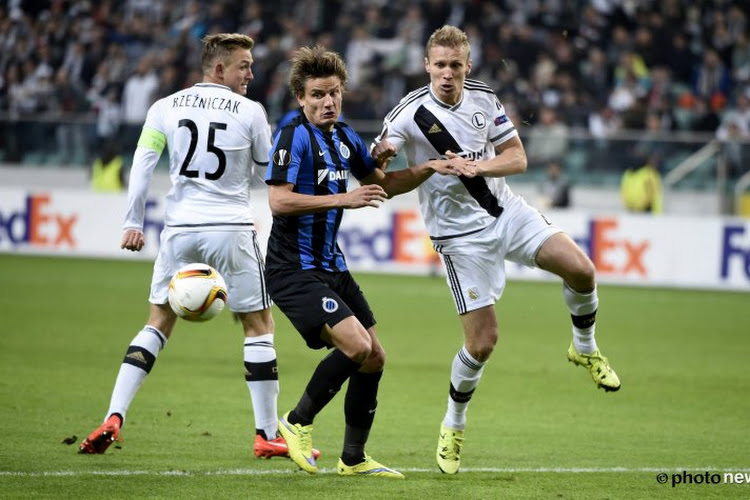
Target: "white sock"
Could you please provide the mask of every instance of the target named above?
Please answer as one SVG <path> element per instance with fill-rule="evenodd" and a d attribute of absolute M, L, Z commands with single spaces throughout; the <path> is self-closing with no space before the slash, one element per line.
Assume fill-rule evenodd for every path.
<path fill-rule="evenodd" d="M 245 337 L 244 342 L 244 353 L 245 377 L 252 401 L 256 429 L 264 432 L 268 440 L 276 438 L 278 430 L 277 402 L 279 389 L 276 352 L 274 346 L 274 334 L 269 333 L 256 337 Z"/>
<path fill-rule="evenodd" d="M 564 299 L 570 312 L 573 323 L 572 329 L 573 337 L 573 344 L 578 352 L 584 354 L 590 354 L 597 350 L 595 335 L 595 318 L 598 306 L 598 299 L 596 286 L 590 293 L 581 293 L 574 290 L 564 283 Z"/>
<path fill-rule="evenodd" d="M 483 373 L 484 363 L 479 362 L 471 356 L 465 346 L 463 346 L 455 356 L 452 363 L 451 378 L 451 385 L 446 414 L 443 421 L 443 425 L 449 428 L 457 430 L 464 430 L 466 423 L 466 415 L 469 403 L 474 391 L 478 384 Z"/>
<path fill-rule="evenodd" d="M 167 338 L 155 327 L 146 325 L 134 338 L 131 342 L 117 376 L 112 394 L 109 408 L 105 419 L 113 413 L 120 414 L 124 422 L 126 413 L 132 401 L 155 362 L 156 358 L 167 342 Z"/>

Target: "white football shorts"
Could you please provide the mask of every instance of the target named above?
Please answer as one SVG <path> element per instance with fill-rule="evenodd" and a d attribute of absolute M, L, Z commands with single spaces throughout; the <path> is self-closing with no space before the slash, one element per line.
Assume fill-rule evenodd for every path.
<path fill-rule="evenodd" d="M 494 305 L 500 298 L 506 285 L 505 260 L 532 267 L 537 267 L 536 256 L 543 244 L 548 238 L 562 230 L 550 222 L 536 209 L 532 207 L 520 196 L 512 195 L 505 203 L 502 214 L 488 227 L 477 233 L 463 237 L 433 242 L 434 249 L 441 255 L 447 276 L 446 280 L 453 297 L 458 314 L 463 314 L 490 305 Z"/>
<path fill-rule="evenodd" d="M 224 231 L 218 230 L 188 232 L 167 228 L 162 231 L 159 250 L 154 265 L 149 300 L 152 304 L 164 304 L 168 302 L 168 287 L 172 276 L 183 265 L 200 262 L 214 267 L 223 277 L 227 286 L 227 307 L 234 312 L 252 312 L 271 307 L 272 302 L 267 292 L 263 271 L 264 265 L 264 258 L 258 244 L 256 231 L 250 228 L 242 231 Z"/>

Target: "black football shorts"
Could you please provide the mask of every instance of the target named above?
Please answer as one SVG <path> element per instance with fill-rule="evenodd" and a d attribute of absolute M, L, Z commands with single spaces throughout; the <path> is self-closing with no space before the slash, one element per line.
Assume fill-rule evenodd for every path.
<path fill-rule="evenodd" d="M 349 271 L 331 272 L 316 270 L 282 269 L 278 268 L 270 269 L 266 268 L 265 273 L 267 287 L 273 301 L 287 317 L 312 349 L 328 348 L 333 347 L 321 339 L 321 329 L 325 323 L 331 327 L 348 317 L 354 315 L 366 329 L 375 325 L 376 321 L 368 303 L 358 285 Z"/>

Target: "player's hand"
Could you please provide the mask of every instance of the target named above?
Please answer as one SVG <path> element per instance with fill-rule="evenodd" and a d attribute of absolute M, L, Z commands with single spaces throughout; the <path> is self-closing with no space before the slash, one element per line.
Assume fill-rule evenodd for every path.
<path fill-rule="evenodd" d="M 367 184 L 359 187 L 345 194 L 346 199 L 345 208 L 359 208 L 368 206 L 373 207 L 379 207 L 381 203 L 387 199 L 387 194 L 381 186 L 376 184 Z"/>
<path fill-rule="evenodd" d="M 392 158 L 396 156 L 397 152 L 396 148 L 387 140 L 387 132 L 380 140 L 375 143 L 371 151 L 371 154 L 375 160 L 378 167 L 383 170 L 386 170 Z"/>
<path fill-rule="evenodd" d="M 434 162 L 433 167 L 435 171 L 444 175 L 452 175 L 456 176 L 463 175 L 467 177 L 474 177 L 477 173 L 476 161 L 462 157 L 449 150 L 446 153 L 446 159 Z"/>
<path fill-rule="evenodd" d="M 137 252 L 141 250 L 145 244 L 145 240 L 143 232 L 139 230 L 130 228 L 132 229 L 126 229 L 122 236 L 121 243 L 121 249 L 124 249 Z"/>

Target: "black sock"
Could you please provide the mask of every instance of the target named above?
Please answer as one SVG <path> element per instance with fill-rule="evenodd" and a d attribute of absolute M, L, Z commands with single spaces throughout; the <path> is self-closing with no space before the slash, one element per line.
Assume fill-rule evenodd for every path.
<path fill-rule="evenodd" d="M 345 405 L 346 429 L 341 459 L 347 466 L 355 465 L 365 460 L 365 445 L 374 420 L 375 413 L 377 406 L 377 394 L 379 384 L 383 371 L 375 373 L 365 373 L 357 372 L 350 377 L 349 384 L 346 395 Z"/>
<path fill-rule="evenodd" d="M 360 365 L 349 358 L 339 349 L 335 349 L 319 363 L 308 384 L 302 397 L 295 408 L 289 413 L 289 422 L 293 424 L 310 425 L 318 413 L 327 405 L 340 389 L 344 382 L 359 369 Z"/>

